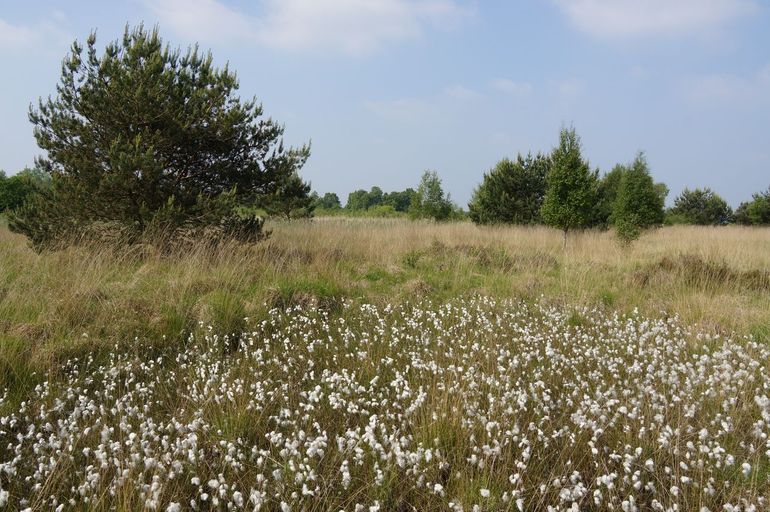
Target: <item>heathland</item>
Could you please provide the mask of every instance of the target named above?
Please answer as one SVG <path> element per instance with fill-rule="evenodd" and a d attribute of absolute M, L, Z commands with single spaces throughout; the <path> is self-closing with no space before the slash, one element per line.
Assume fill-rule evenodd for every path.
<path fill-rule="evenodd" d="M 652 508 L 688 510 L 765 504 L 770 483 L 770 348 L 770 230 L 762 228 L 673 226 L 654 230 L 627 247 L 607 231 L 572 232 L 564 249 L 561 232 L 543 227 L 485 227 L 472 224 L 340 217 L 268 223 L 271 236 L 258 244 L 199 244 L 180 252 L 158 252 L 151 246 L 86 242 L 55 251 L 33 252 L 24 237 L 0 230 L 0 503 L 14 508 L 152 509 L 221 508 L 337 510 L 468 509 L 501 510 Z"/>

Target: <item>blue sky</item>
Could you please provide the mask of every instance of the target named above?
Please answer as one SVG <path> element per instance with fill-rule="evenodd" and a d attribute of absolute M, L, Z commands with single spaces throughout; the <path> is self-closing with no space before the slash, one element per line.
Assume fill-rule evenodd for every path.
<path fill-rule="evenodd" d="M 301 174 L 320 192 L 336 191 L 344 201 L 351 190 L 379 185 L 386 191 L 416 186 L 423 169 L 437 169 L 453 199 L 464 206 L 486 170 L 502 157 L 552 149 L 561 126 L 573 124 L 582 138 L 586 158 L 605 173 L 616 163 L 630 161 L 638 150 L 645 150 L 654 178 L 671 186 L 669 201 L 685 187 L 710 186 L 734 206 L 770 185 L 770 5 L 764 0 L 302 0 L 129 0 L 124 2 L 52 1 L 0 2 L 0 54 L 5 72 L 0 91 L 0 168 L 12 173 L 31 163 L 38 152 L 27 117 L 28 105 L 54 92 L 62 60 L 74 38 L 82 41 L 94 28 L 101 43 L 119 37 L 126 23 L 159 25 L 162 36 L 175 47 L 198 41 L 223 66 L 227 61 L 240 78 L 240 95 L 260 99 L 268 115 L 286 125 L 286 140 L 295 145 L 312 139 L 312 156 Z"/>

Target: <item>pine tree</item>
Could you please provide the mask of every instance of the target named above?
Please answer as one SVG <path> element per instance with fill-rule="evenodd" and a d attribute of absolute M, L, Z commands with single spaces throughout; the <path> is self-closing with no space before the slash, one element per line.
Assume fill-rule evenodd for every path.
<path fill-rule="evenodd" d="M 269 215 L 279 215 L 288 219 L 295 218 L 312 217 L 314 206 L 314 198 L 310 195 L 311 185 L 303 181 L 297 173 L 295 172 L 286 179 L 274 190 L 272 194 L 262 199 L 261 203 Z"/>
<path fill-rule="evenodd" d="M 216 221 L 217 215 L 230 215 L 232 205 L 258 205 L 264 198 L 273 196 L 288 180 L 292 180 L 309 155 L 309 146 L 288 150 L 282 144 L 283 127 L 270 119 L 264 119 L 262 106 L 254 100 L 243 101 L 234 95 L 239 83 L 229 68 L 215 69 L 211 53 L 202 54 L 196 46 L 183 53 L 165 46 L 156 29 L 147 31 L 141 25 L 133 30 L 127 27 L 122 39 L 109 43 L 99 56 L 94 33 L 87 40 L 85 48 L 76 41 L 64 62 L 56 98 L 41 99 L 37 108 L 29 111 L 38 145 L 48 154 L 38 164 L 53 176 L 52 194 L 16 217 L 10 226 L 44 243 L 51 235 L 96 221 L 117 223 L 140 235 L 153 226 L 160 211 L 165 222 L 172 218 L 191 224 Z M 58 222 L 40 208 L 58 212 L 61 217 L 60 227 L 49 225 L 49 234 L 29 232 L 36 224 Z"/>
<path fill-rule="evenodd" d="M 531 224 L 539 221 L 541 208 L 545 191 L 545 179 L 551 160 L 546 156 L 538 154 L 534 157 L 530 154 L 525 157 L 518 155 L 516 161 L 502 159 L 494 168 L 484 175 L 482 183 L 477 187 L 468 206 L 471 220 L 478 224 L 512 223 L 517 224 Z"/>
<path fill-rule="evenodd" d="M 692 190 L 685 188 L 682 192 L 675 200 L 671 213 L 675 218 L 680 219 L 686 223 L 700 225 L 720 225 L 729 223 L 732 218 L 732 211 L 726 201 L 709 188 L 702 189 L 698 188 Z"/>
<path fill-rule="evenodd" d="M 749 220 L 752 225 L 770 225 L 770 187 L 766 191 L 752 195 L 752 199 L 747 206 L 747 215 Z"/>
<path fill-rule="evenodd" d="M 580 139 L 573 128 L 569 129 L 561 129 L 559 145 L 551 153 L 551 167 L 546 177 L 546 191 L 541 212 L 542 218 L 546 223 L 563 231 L 565 248 L 568 230 L 585 228 L 590 222 L 593 208 L 596 201 L 596 190 L 597 178 L 596 173 L 591 171 L 587 162 L 582 159 Z"/>

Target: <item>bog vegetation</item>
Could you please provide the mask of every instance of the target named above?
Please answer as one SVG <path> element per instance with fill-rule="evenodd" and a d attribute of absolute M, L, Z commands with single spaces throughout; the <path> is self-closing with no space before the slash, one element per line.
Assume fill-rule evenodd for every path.
<path fill-rule="evenodd" d="M 401 307 L 341 304 L 339 316 L 314 308 L 273 309 L 261 320 L 247 323 L 241 336 L 187 338 L 184 350 L 153 355 L 117 352 L 102 363 L 88 357 L 65 364 L 59 382 L 41 381 L 23 404 L 0 417 L 0 468 L 5 472 L 0 502 L 38 509 L 263 510 L 751 510 L 764 507 L 770 497 L 770 348 L 755 342 L 699 335 L 682 328 L 677 319 L 622 317 L 595 310 L 570 311 L 546 306 L 478 298 L 439 304 L 424 302 Z"/>
<path fill-rule="evenodd" d="M 94 35 L 70 49 L 56 94 L 29 112 L 44 158 L 15 176 L 0 175 L 0 506 L 17 510 L 548 510 L 764 510 L 770 506 L 770 230 L 724 224 L 770 225 L 770 189 L 733 211 L 712 189 L 685 189 L 666 211 L 667 185 L 655 182 L 643 152 L 603 175 L 588 164 L 575 128 L 563 128 L 553 152 L 502 160 L 483 176 L 465 213 L 444 190 L 439 172 L 426 169 L 413 189 L 385 192 L 379 186 L 353 191 L 344 206 L 335 192 L 315 193 L 299 174 L 310 147 L 284 148 L 283 126 L 265 116 L 260 103 L 238 99 L 236 75 L 194 48 L 180 53 L 140 25 L 98 52 Z"/>

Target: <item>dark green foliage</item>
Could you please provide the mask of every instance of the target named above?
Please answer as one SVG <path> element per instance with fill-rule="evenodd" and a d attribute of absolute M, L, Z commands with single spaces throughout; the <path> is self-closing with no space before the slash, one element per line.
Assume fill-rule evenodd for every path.
<path fill-rule="evenodd" d="M 436 171 L 426 170 L 422 175 L 415 199 L 410 209 L 410 216 L 417 218 L 428 218 L 439 221 L 447 220 L 459 213 L 451 201 L 450 196 L 443 191 L 441 180 Z"/>
<path fill-rule="evenodd" d="M 637 238 L 643 230 L 662 223 L 664 219 L 664 202 L 652 179 L 644 154 L 640 152 L 623 173 L 614 203 L 612 217 L 618 236 L 622 242 L 628 243 Z"/>
<path fill-rule="evenodd" d="M 380 208 L 381 207 L 389 207 L 381 211 L 403 212 L 407 212 L 416 197 L 417 193 L 414 189 L 408 188 L 403 191 L 396 191 L 384 193 L 380 187 L 374 185 L 369 192 L 360 189 L 350 193 L 345 208 L 351 211 L 361 211 Z"/>
<path fill-rule="evenodd" d="M 382 204 L 388 206 L 392 206 L 395 211 L 400 212 L 407 212 L 418 194 L 413 188 L 408 188 L 403 191 L 395 191 L 384 194 Z"/>
<path fill-rule="evenodd" d="M 328 192 L 321 196 L 314 192 L 311 196 L 313 199 L 313 207 L 319 209 L 329 210 L 333 210 L 340 209 L 341 207 L 340 199 L 336 193 Z"/>
<path fill-rule="evenodd" d="M 4 172 L 0 171 L 0 212 L 17 209 L 26 203 L 33 195 L 50 186 L 50 176 L 36 168 L 26 168 L 13 176 L 7 177 Z"/>
<path fill-rule="evenodd" d="M 672 223 L 682 223 L 702 225 L 722 225 L 731 222 L 732 211 L 728 204 L 718 195 L 708 188 L 703 189 L 697 188 L 692 190 L 686 189 L 675 199 L 674 206 L 670 211 Z"/>
<path fill-rule="evenodd" d="M 559 145 L 553 150 L 551 157 L 551 167 L 546 177 L 546 192 L 541 212 L 544 222 L 563 231 L 566 244 L 566 235 L 569 230 L 583 228 L 589 225 L 596 200 L 597 177 L 595 172 L 591 171 L 588 164 L 581 156 L 581 145 L 580 138 L 573 129 L 561 129 Z"/>
<path fill-rule="evenodd" d="M 369 196 L 368 191 L 361 189 L 349 193 L 348 198 L 345 208 L 349 210 L 366 210 L 369 205 Z"/>
<path fill-rule="evenodd" d="M 303 181 L 295 171 L 287 179 L 283 180 L 275 190 L 270 194 L 264 197 L 260 202 L 263 208 L 271 215 L 283 216 L 288 219 L 308 217 L 312 216 L 314 205 L 314 201 L 310 193 L 311 186 Z"/>
<path fill-rule="evenodd" d="M 751 201 L 742 203 L 735 213 L 735 222 L 747 225 L 770 225 L 770 187 L 768 190 L 760 193 L 753 194 Z"/>
<path fill-rule="evenodd" d="M 57 200 L 54 190 L 55 184 L 51 189 L 43 190 L 33 195 L 22 205 L 8 214 L 8 227 L 12 231 L 24 234 L 29 238 L 32 245 L 37 251 L 73 235 L 81 225 L 71 210 L 70 205 L 65 201 Z"/>
<path fill-rule="evenodd" d="M 611 171 L 603 176 L 597 183 L 597 199 L 592 216 L 591 225 L 603 228 L 606 228 L 612 224 L 612 215 L 615 202 L 622 178 L 626 171 L 625 165 L 616 165 Z"/>
<path fill-rule="evenodd" d="M 352 211 L 358 211 L 367 210 L 374 207 L 386 204 L 385 199 L 388 194 L 384 194 L 381 188 L 377 186 L 373 186 L 369 192 L 362 189 L 360 189 L 350 193 L 345 208 Z"/>
<path fill-rule="evenodd" d="M 377 186 L 373 186 L 370 190 L 368 194 L 367 208 L 369 208 L 383 204 L 383 192 L 381 188 Z"/>
<path fill-rule="evenodd" d="M 36 140 L 48 156 L 38 164 L 53 177 L 53 187 L 47 196 L 16 215 L 11 225 L 43 246 L 54 236 L 96 222 L 116 223 L 139 236 L 156 223 L 156 215 L 188 225 L 207 221 L 216 224 L 232 215 L 231 206 L 258 206 L 267 199 L 271 204 L 280 190 L 297 190 L 296 173 L 309 156 L 309 148 L 285 149 L 282 142 L 283 126 L 262 116 L 262 107 L 254 100 L 242 101 L 233 94 L 239 86 L 235 75 L 226 66 L 221 71 L 213 67 L 211 54 L 201 54 L 195 46 L 183 54 L 164 45 L 156 30 L 148 31 L 141 26 L 131 31 L 127 26 L 123 39 L 108 44 L 100 56 L 93 33 L 84 48 L 76 41 L 64 62 L 56 97 L 40 101 L 38 108 L 29 110 Z"/>
<path fill-rule="evenodd" d="M 736 224 L 745 225 L 751 225 L 752 223 L 748 211 L 749 206 L 750 202 L 742 202 L 734 212 L 733 216 L 733 220 Z"/>
<path fill-rule="evenodd" d="M 482 182 L 475 190 L 469 206 L 471 220 L 478 224 L 512 223 L 517 224 L 529 224 L 538 222 L 540 218 L 540 211 L 545 193 L 546 177 L 550 164 L 549 157 L 539 154 L 534 157 L 529 153 L 526 158 L 519 154 L 516 160 L 502 159 L 495 167 L 485 174 Z"/>

